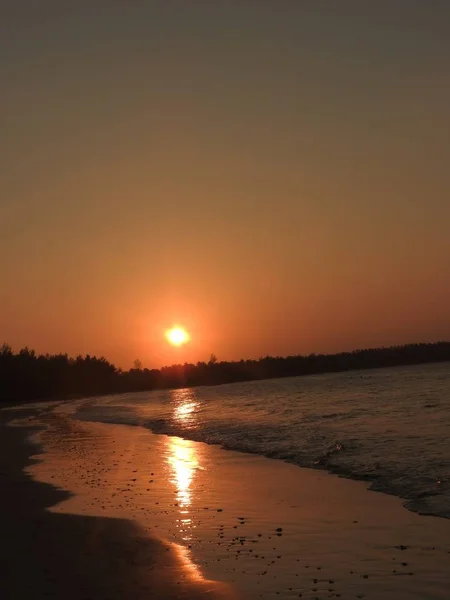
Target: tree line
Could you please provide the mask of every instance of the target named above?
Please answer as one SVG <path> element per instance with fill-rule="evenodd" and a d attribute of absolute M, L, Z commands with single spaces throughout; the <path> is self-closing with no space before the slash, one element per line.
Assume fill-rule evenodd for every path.
<path fill-rule="evenodd" d="M 276 357 L 267 356 L 256 360 L 218 361 L 214 354 L 205 362 L 179 364 L 156 369 L 144 368 L 139 360 L 135 361 L 134 367 L 127 371 L 123 371 L 105 358 L 87 355 L 73 358 L 65 354 L 39 354 L 27 348 L 15 352 L 7 343 L 0 347 L 0 402 L 5 403 L 46 400 L 158 389 L 211 385 L 254 380 L 298 376 L 325 373 L 450 361 L 450 342 L 443 342 L 401 345 L 392 347 L 363 349 L 335 354 L 317 354 Z"/>

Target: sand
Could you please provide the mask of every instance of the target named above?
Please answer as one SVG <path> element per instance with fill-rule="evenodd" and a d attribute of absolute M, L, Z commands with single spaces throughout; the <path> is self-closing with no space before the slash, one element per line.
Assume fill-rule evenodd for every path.
<path fill-rule="evenodd" d="M 186 569 L 185 562 L 174 550 L 174 546 L 142 530 L 137 523 L 125 518 L 111 518 L 107 515 L 92 516 L 47 510 L 69 498 L 70 494 L 49 484 L 36 482 L 25 471 L 35 462 L 29 458 L 39 450 L 29 440 L 30 428 L 6 427 L 14 413 L 2 411 L 0 415 L 0 480 L 1 484 L 0 557 L 0 598 L 7 600 L 53 598 L 60 600 L 147 600 L 151 598 L 219 599 L 234 598 L 232 591 L 222 584 L 195 577 Z M 34 411 L 20 411 L 21 418 L 33 416 Z"/>
<path fill-rule="evenodd" d="M 263 458 L 177 438 L 153 434 L 143 428 L 74 421 L 62 404 L 59 410 L 38 419 L 48 427 L 38 435 L 46 453 L 36 456 L 41 461 L 27 467 L 28 474 L 61 490 L 25 479 L 14 495 L 30 498 L 23 485 L 34 491 L 33 507 L 38 507 L 37 524 L 33 524 L 32 513 L 27 507 L 27 524 L 20 523 L 20 514 L 9 524 L 8 551 L 22 574 L 31 572 L 34 583 L 28 589 L 50 589 L 55 597 L 76 598 L 165 598 L 225 594 L 243 599 L 264 598 L 381 598 L 389 600 L 448 600 L 450 585 L 450 521 L 407 512 L 399 499 L 367 490 L 365 484 Z M 95 590 L 83 596 L 74 591 L 80 576 Z M 45 563 L 55 579 L 50 582 L 41 565 Z M 52 534 L 50 547 L 43 538 L 45 529 Z M 60 595 L 69 580 L 71 595 Z M 30 579 L 19 582 L 25 590 Z M 32 562 L 36 552 L 38 567 Z"/>

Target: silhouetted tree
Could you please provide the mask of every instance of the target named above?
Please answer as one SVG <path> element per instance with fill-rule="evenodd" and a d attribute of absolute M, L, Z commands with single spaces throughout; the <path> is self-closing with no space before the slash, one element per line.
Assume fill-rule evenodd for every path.
<path fill-rule="evenodd" d="M 124 372 L 116 367 L 105 358 L 88 355 L 71 358 L 67 354 L 39 355 L 26 347 L 15 353 L 7 343 L 0 346 L 0 402 L 16 403 L 21 401 L 40 400 L 65 397 L 94 395 L 156 389 L 206 385 L 323 373 L 446 361 L 450 361 L 450 341 L 425 344 L 412 344 L 387 348 L 375 348 L 358 350 L 331 355 L 316 354 L 282 357 L 263 357 L 258 360 L 243 360 L 232 362 L 219 362 L 213 353 L 208 362 L 188 363 L 149 370 L 138 360 L 134 361 L 134 368 Z"/>

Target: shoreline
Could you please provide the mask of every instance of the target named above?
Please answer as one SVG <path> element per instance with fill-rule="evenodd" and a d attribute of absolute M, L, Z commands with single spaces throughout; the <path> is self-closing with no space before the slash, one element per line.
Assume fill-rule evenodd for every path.
<path fill-rule="evenodd" d="M 153 595 L 158 598 L 195 600 L 200 596 L 213 600 L 233 597 L 228 587 L 216 582 L 197 579 L 187 571 L 181 557 L 175 551 L 175 546 L 145 532 L 132 520 L 99 516 L 93 517 L 71 513 L 65 514 L 52 511 L 55 507 L 73 498 L 73 492 L 49 482 L 40 482 L 30 476 L 28 472 L 46 460 L 44 449 L 29 438 L 46 430 L 31 423 L 42 418 L 38 410 L 21 407 L 19 411 L 5 410 L 0 412 L 0 478 L 2 489 L 0 504 L 3 515 L 0 526 L 0 573 L 2 584 L 9 600 L 17 600 L 28 597 L 39 599 L 51 597 L 72 600 L 91 598 L 98 600 L 124 600 L 128 598 L 146 600 Z M 23 422 L 19 425 L 11 423 L 18 419 Z M 23 419 L 30 419 L 30 424 L 24 425 Z"/>
<path fill-rule="evenodd" d="M 110 422 L 144 425 L 157 434 L 177 435 L 195 441 L 207 441 L 227 450 L 254 452 L 271 459 L 273 458 L 303 468 L 318 470 L 347 479 L 364 482 L 372 489 L 401 499 L 404 507 L 412 512 L 425 516 L 435 516 L 446 519 L 450 519 L 449 503 L 450 495 L 448 464 L 439 463 L 439 453 L 447 454 L 450 449 L 446 439 L 436 440 L 434 455 L 430 454 L 431 462 L 419 464 L 420 469 L 416 471 L 414 467 L 414 457 L 421 440 L 417 442 L 412 452 L 401 452 L 398 469 L 385 469 L 384 465 L 389 465 L 389 455 L 381 455 L 380 462 L 370 461 L 371 448 L 366 448 L 366 453 L 362 455 L 362 460 L 358 461 L 357 453 L 352 452 L 353 441 L 351 431 L 335 426 L 339 419 L 324 420 L 330 417 L 339 417 L 339 411 L 335 414 L 317 415 L 317 421 L 323 416 L 325 430 L 327 434 L 327 422 L 331 434 L 326 444 L 307 447 L 300 443 L 297 449 L 295 445 L 297 440 L 290 438 L 290 448 L 274 445 L 269 438 L 262 443 L 248 444 L 244 436 L 228 436 L 202 426 L 197 428 L 184 427 L 182 420 L 173 419 L 173 414 L 166 413 L 158 407 L 168 400 L 178 405 L 179 401 L 177 392 L 166 397 L 155 395 L 155 417 L 149 417 L 150 421 L 145 421 L 145 411 L 140 415 L 140 405 L 147 392 L 135 396 L 137 405 L 135 408 L 136 419 L 129 419 L 126 412 L 124 420 L 119 416 L 117 420 L 113 416 Z M 133 406 L 135 395 L 131 394 L 108 395 L 102 403 L 102 396 L 86 398 L 55 400 L 44 404 L 71 406 L 80 409 L 77 418 L 84 419 L 83 404 L 87 407 L 87 420 L 89 420 L 89 409 L 98 405 L 117 405 L 125 411 L 129 400 Z M 384 440 L 390 443 L 398 439 L 408 447 L 409 433 L 393 427 L 392 439 Z M 422 407 L 428 416 L 433 415 L 428 421 L 437 420 L 438 414 L 434 409 L 439 406 L 439 401 Z M 198 391 L 199 406 L 207 407 L 209 398 L 215 399 L 213 388 L 202 396 Z M 428 432 L 424 432 L 424 439 L 427 433 L 430 440 L 435 438 L 432 429 L 428 425 Z M 350 376 L 349 386 L 358 386 L 359 380 Z M 314 435 L 318 431 L 320 439 L 321 422 L 310 431 Z M 365 380 L 361 385 L 363 393 L 371 384 Z M 324 376 L 318 375 L 305 378 L 318 381 Z M 340 384 L 341 380 L 338 376 L 327 381 Z M 370 441 L 373 450 L 377 440 L 376 436 Z M 364 372 L 370 381 L 372 370 Z M 205 413 L 207 426 L 211 415 Z M 148 393 L 148 401 L 152 403 L 152 393 Z M 411 454 L 412 460 L 402 460 Z M 420 419 L 416 419 L 415 426 L 420 425 Z M 391 378 L 391 374 L 384 374 L 384 378 Z M 184 398 L 185 389 L 178 396 Z M 348 440 L 350 452 L 346 453 Z M 195 398 L 195 390 L 190 390 Z M 230 387 L 225 394 L 234 389 Z M 404 412 L 410 410 L 407 405 Z M 179 413 L 183 415 L 183 406 Z M 333 426 L 336 431 L 333 435 Z"/>
<path fill-rule="evenodd" d="M 440 600 L 446 598 L 450 579 L 448 571 L 450 528 L 448 521 L 431 520 L 406 510 L 398 497 L 368 490 L 367 483 L 330 475 L 326 471 L 302 468 L 288 463 L 150 432 L 142 427 L 75 421 L 67 413 L 48 415 L 49 429 L 41 433 L 46 454 L 43 461 L 28 469 L 40 480 L 54 482 L 76 494 L 51 509 L 59 514 L 85 514 L 95 518 L 109 517 L 133 521 L 150 536 L 156 535 L 185 549 L 183 558 L 191 571 L 208 580 L 220 581 L 237 590 L 241 598 L 282 598 L 351 597 L 416 598 L 415 591 L 421 589 L 421 599 Z"/>
<path fill-rule="evenodd" d="M 385 487 L 377 487 L 378 480 L 376 476 L 366 476 L 347 470 L 342 466 L 325 464 L 316 466 L 301 464 L 287 458 L 275 457 L 268 454 L 257 453 L 256 455 L 266 459 L 278 461 L 298 468 L 323 473 L 349 481 L 354 481 L 364 484 L 367 490 L 390 496 L 400 501 L 406 510 L 423 517 L 433 517 L 439 519 L 450 520 L 450 514 L 434 513 L 421 507 L 421 501 L 433 496 L 433 494 L 415 498 L 408 498 Z M 114 396 L 115 394 L 106 394 L 92 397 L 83 397 L 65 398 L 43 402 L 33 402 L 1 408 L 0 412 L 17 411 L 20 415 L 21 411 L 33 411 L 45 408 L 45 412 L 49 412 L 56 407 L 67 405 L 73 409 L 73 402 L 87 401 L 94 400 L 104 397 Z M 173 436 L 197 443 L 206 443 L 227 452 L 235 452 L 253 456 L 253 452 L 242 450 L 238 448 L 228 447 L 224 444 L 213 442 L 204 442 L 194 437 L 161 431 L 155 431 L 151 428 L 134 423 L 130 425 L 117 422 L 110 422 L 104 424 L 131 427 L 142 427 L 153 435 L 164 435 L 169 437 Z M 89 423 L 92 421 L 79 419 L 83 422 Z M 188 435 L 188 429 L 182 433 Z M 70 410 L 72 415 L 77 411 Z M 122 396 L 125 394 L 116 394 Z"/>

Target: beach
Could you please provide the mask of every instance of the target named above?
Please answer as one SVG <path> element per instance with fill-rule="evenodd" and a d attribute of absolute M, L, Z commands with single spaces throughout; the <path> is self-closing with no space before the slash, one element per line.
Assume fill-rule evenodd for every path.
<path fill-rule="evenodd" d="M 2 579 L 14 593 L 7 597 L 122 598 L 232 597 L 239 598 L 365 598 L 437 600 L 447 598 L 450 581 L 450 520 L 421 516 L 406 510 L 399 498 L 368 490 L 365 483 L 348 480 L 317 470 L 305 469 L 279 461 L 166 435 L 156 435 L 141 427 L 77 421 L 64 403 L 50 411 L 46 410 L 30 415 L 18 411 L 21 425 L 38 425 L 42 428 L 33 434 L 34 447 L 25 442 L 31 430 L 15 427 L 3 428 L 9 453 L 2 452 L 3 512 L 10 517 L 3 522 Z M 33 463 L 26 457 L 34 453 Z"/>
<path fill-rule="evenodd" d="M 0 0 L 1 115 L 0 292 L 0 600 L 450 600 L 450 168 L 449 118 L 450 92 L 450 1 L 108 0 Z"/>
<path fill-rule="evenodd" d="M 31 459 L 40 449 L 28 439 L 36 431 L 33 427 L 6 426 L 13 418 L 19 416 L 23 423 L 35 421 L 35 410 L 17 411 L 0 411 L 1 444 L 0 461 L 1 494 L 0 559 L 1 597 L 9 600 L 49 598 L 75 600 L 111 600 L 131 598 L 140 600 L 151 598 L 201 598 L 222 599 L 235 597 L 227 586 L 197 578 L 186 571 L 183 561 L 173 550 L 173 545 L 163 541 L 160 537 L 150 535 L 130 519 L 116 518 L 106 514 L 95 516 L 52 510 L 70 497 L 70 492 L 55 485 L 36 481 L 28 473 L 35 461 L 44 458 L 41 454 Z"/>

